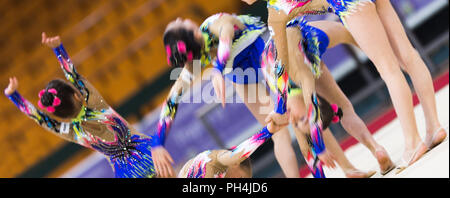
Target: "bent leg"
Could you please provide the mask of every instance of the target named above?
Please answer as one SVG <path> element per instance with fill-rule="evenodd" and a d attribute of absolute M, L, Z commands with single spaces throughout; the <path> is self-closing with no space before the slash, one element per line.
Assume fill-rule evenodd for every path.
<path fill-rule="evenodd" d="M 385 172 L 391 169 L 394 165 L 385 149 L 375 141 L 373 137 L 365 124 L 362 120 L 356 113 L 350 101 L 342 91 L 336 82 L 333 78 L 327 67 L 322 64 L 322 74 L 320 78 L 316 81 L 317 85 L 317 90 L 320 95 L 325 98 L 328 102 L 336 104 L 341 108 L 343 112 L 343 116 L 341 120 L 341 124 L 346 131 L 360 142 L 366 146 L 377 159 L 380 167 L 381 172 Z"/>

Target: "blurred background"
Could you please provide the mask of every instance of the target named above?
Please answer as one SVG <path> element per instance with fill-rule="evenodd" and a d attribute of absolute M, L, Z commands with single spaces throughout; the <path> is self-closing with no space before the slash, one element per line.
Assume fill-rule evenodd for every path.
<path fill-rule="evenodd" d="M 19 80 L 21 93 L 33 103 L 37 102 L 37 94 L 53 77 L 65 78 L 52 51 L 41 45 L 41 32 L 45 31 L 49 36 L 60 35 L 65 46 L 80 74 L 84 76 L 95 86 L 114 109 L 136 127 L 141 133 L 150 134 L 155 132 L 161 105 L 173 83 L 170 79 L 171 69 L 166 63 L 162 37 L 166 24 L 177 17 L 190 18 L 199 24 L 210 15 L 221 12 L 255 15 L 267 20 L 266 1 L 260 1 L 251 6 L 236 0 L 129 0 L 32 0 L 0 0 L 0 88 L 6 88 L 9 77 L 16 76 Z M 73 143 L 69 143 L 47 132 L 25 116 L 5 97 L 0 98 L 0 178 L 21 177 L 115 177 L 103 156 Z M 174 158 L 177 171 L 192 156 L 207 149 L 229 148 L 248 138 L 261 127 L 242 103 L 228 104 L 224 110 L 216 103 L 205 102 L 197 104 L 181 103 L 176 118 L 165 145 Z M 341 45 L 329 50 L 325 55 L 324 60 L 341 88 L 351 100 L 357 112 L 368 124 L 392 107 L 387 90 L 372 64 L 362 52 L 351 47 Z M 401 19 L 411 41 L 422 56 L 434 77 L 449 71 L 449 45 L 448 0 L 391 0 Z M 269 140 L 252 155 L 254 177 L 284 177 L 273 153 L 273 143 Z M 348 140 L 348 134 L 337 123 L 330 128 L 340 142 Z M 310 20 L 338 20 L 333 14 L 318 16 L 310 16 Z M 296 151 L 299 163 L 304 167 L 304 161 L 294 137 L 292 144 Z M 228 97 L 236 97 L 234 93 Z"/>

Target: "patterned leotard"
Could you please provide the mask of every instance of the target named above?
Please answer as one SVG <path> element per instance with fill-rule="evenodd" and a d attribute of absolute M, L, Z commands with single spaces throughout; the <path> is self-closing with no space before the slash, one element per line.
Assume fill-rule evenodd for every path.
<path fill-rule="evenodd" d="M 334 11 L 334 13 L 338 16 L 345 27 L 347 27 L 346 20 L 345 22 L 345 17 L 350 15 L 354 12 L 355 12 L 359 5 L 375 2 L 375 0 L 327 0 L 327 1 L 330 5 L 330 6 Z"/>
<path fill-rule="evenodd" d="M 84 97 L 84 104 L 78 116 L 69 122 L 61 122 L 52 118 L 44 112 L 36 108 L 28 101 L 21 96 L 17 91 L 11 95 L 8 96 L 21 111 L 44 128 L 67 140 L 95 150 L 105 155 L 114 171 L 116 177 L 122 178 L 139 177 L 152 177 L 155 175 L 153 163 L 151 155 L 151 139 L 143 135 L 138 133 L 118 114 L 106 103 L 98 92 L 90 83 L 77 73 L 74 66 L 71 62 L 69 57 L 62 45 L 54 49 L 54 51 L 64 72 L 66 77 L 80 92 Z"/>
<path fill-rule="evenodd" d="M 299 49 L 303 54 L 305 62 L 310 67 L 312 72 L 316 77 L 320 76 L 320 64 L 322 55 L 326 50 L 329 44 L 329 38 L 323 31 L 307 24 L 303 17 L 297 17 L 287 24 L 287 28 L 299 28 L 302 38 L 302 39 L 298 45 Z M 276 61 L 277 51 L 273 40 L 270 39 L 262 56 L 262 68 L 266 81 L 273 92 L 278 93 L 278 98 L 289 97 L 302 94 L 301 86 L 296 84 L 290 79 L 286 80 L 286 76 L 279 74 L 284 70 Z M 310 110 L 308 117 L 313 118 L 314 122 L 311 122 L 311 137 L 306 137 L 309 141 L 311 149 L 307 156 L 305 156 L 308 166 L 315 177 L 322 178 L 325 176 L 324 175 L 321 162 L 317 157 L 325 148 L 321 135 L 320 109 Z M 279 109 L 285 108 L 287 98 L 281 100 L 279 99 L 276 111 L 282 113 Z M 315 94 L 313 94 L 313 103 L 318 101 L 316 97 L 314 101 Z M 287 96 L 282 95 L 283 92 L 287 92 Z"/>

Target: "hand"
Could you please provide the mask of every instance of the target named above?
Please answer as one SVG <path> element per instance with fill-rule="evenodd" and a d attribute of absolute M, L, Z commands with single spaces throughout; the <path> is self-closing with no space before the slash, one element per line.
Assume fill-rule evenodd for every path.
<path fill-rule="evenodd" d="M 42 44 L 44 44 L 51 48 L 55 48 L 59 46 L 61 43 L 60 37 L 59 36 L 53 37 L 48 38 L 45 32 L 42 32 Z"/>
<path fill-rule="evenodd" d="M 267 129 L 273 134 L 277 132 L 288 125 L 290 123 L 288 117 L 289 119 L 289 115 L 287 113 L 283 114 L 279 114 L 273 111 L 266 117 L 265 121 L 267 125 Z"/>
<path fill-rule="evenodd" d="M 152 157 L 156 172 L 158 177 L 168 178 L 169 177 L 174 177 L 174 171 L 172 165 L 174 162 L 172 158 L 168 152 L 164 147 L 160 146 L 156 147 L 153 147 L 151 151 L 152 155 Z"/>
<path fill-rule="evenodd" d="M 17 90 L 18 86 L 18 81 L 16 77 L 11 77 L 13 78 L 9 78 L 9 83 L 8 87 L 4 90 L 5 95 L 9 95 L 8 96 L 12 94 Z"/>
<path fill-rule="evenodd" d="M 289 124 L 278 125 L 272 122 L 268 124 L 267 123 L 267 128 L 270 133 L 274 134 L 281 130 L 283 128 L 287 126 Z"/>
<path fill-rule="evenodd" d="M 319 153 L 318 157 L 323 164 L 328 167 L 332 168 L 336 168 L 335 159 L 335 157 L 330 153 L 326 150 L 324 151 L 320 154 Z"/>
<path fill-rule="evenodd" d="M 265 118 L 265 122 L 268 124 L 271 123 L 277 125 L 288 125 L 290 121 L 289 119 L 289 115 L 288 113 L 280 114 L 273 111 Z"/>
<path fill-rule="evenodd" d="M 225 81 L 223 75 L 218 71 L 213 71 L 213 75 L 212 80 L 213 85 L 216 96 L 221 100 L 222 106 L 224 109 L 225 105 Z"/>

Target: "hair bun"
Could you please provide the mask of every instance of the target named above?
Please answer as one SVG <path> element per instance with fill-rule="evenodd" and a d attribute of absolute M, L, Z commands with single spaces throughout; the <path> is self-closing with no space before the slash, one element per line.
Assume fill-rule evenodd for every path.
<path fill-rule="evenodd" d="M 179 67 L 183 67 L 184 65 L 187 61 L 187 56 L 186 52 L 183 53 L 178 50 L 177 50 L 173 52 L 171 58 L 170 58 L 172 65 L 172 66 Z"/>
<path fill-rule="evenodd" d="M 42 96 L 40 100 L 41 100 L 42 105 L 46 107 L 51 106 L 52 106 L 55 98 L 55 95 L 51 93 L 47 92 L 45 92 Z"/>

